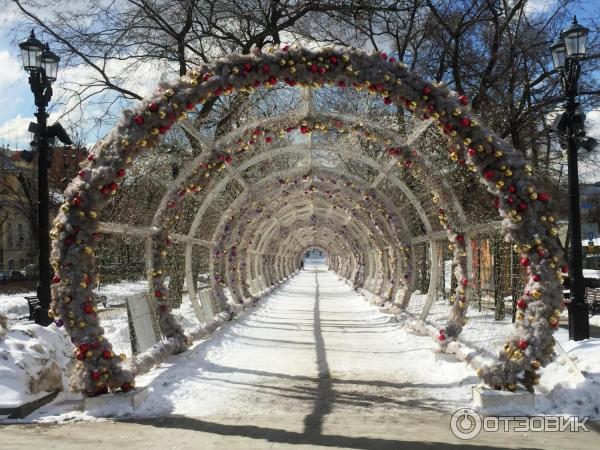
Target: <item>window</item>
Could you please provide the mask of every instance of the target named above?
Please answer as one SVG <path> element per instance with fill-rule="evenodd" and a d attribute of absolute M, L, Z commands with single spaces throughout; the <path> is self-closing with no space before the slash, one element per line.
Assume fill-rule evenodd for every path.
<path fill-rule="evenodd" d="M 7 224 L 7 248 L 14 248 L 14 241 L 13 228 L 13 224 L 9 221 Z"/>
<path fill-rule="evenodd" d="M 19 223 L 17 226 L 17 230 L 18 240 L 17 247 L 22 249 L 23 247 L 24 249 L 24 239 L 25 241 L 24 234 L 24 229 L 23 224 Z"/>

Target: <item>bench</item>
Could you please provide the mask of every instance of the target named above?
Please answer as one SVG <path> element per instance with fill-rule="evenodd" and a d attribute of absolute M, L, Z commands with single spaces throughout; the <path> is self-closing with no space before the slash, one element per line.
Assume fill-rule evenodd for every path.
<path fill-rule="evenodd" d="M 600 288 L 586 288 L 585 294 L 585 298 L 588 305 L 589 313 L 590 317 L 600 312 Z"/>
<path fill-rule="evenodd" d="M 589 302 L 599 301 L 600 299 L 600 289 L 598 288 L 586 288 L 585 293 L 586 300 Z"/>
<path fill-rule="evenodd" d="M 37 296 L 25 296 L 26 301 L 27 299 L 29 310 L 29 320 L 34 320 L 34 315 L 36 310 L 40 308 L 41 308 L 40 302 Z"/>
<path fill-rule="evenodd" d="M 96 298 L 97 302 L 98 302 L 102 304 L 104 308 L 106 308 L 108 303 L 108 300 L 106 295 L 97 295 Z"/>

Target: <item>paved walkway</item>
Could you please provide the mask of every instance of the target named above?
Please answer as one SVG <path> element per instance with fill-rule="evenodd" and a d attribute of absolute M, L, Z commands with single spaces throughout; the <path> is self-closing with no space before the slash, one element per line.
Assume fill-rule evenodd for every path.
<path fill-rule="evenodd" d="M 595 448 L 600 440 L 599 433 L 484 433 L 472 441 L 461 441 L 451 434 L 449 425 L 452 412 L 469 403 L 471 384 L 478 382 L 472 371 L 459 362 L 435 362 L 430 354 L 434 344 L 430 338 L 410 335 L 366 302 L 333 274 L 318 267 L 308 267 L 268 299 L 251 314 L 220 330 L 208 341 L 197 346 L 187 354 L 178 356 L 140 381 L 150 388 L 150 397 L 136 413 L 119 421 L 71 422 L 58 425 L 12 425 L 0 427 L 0 449 L 41 448 L 72 449 L 93 448 L 188 449 L 321 448 L 385 449 L 445 449 L 475 446 L 482 448 L 557 448 L 568 449 Z"/>

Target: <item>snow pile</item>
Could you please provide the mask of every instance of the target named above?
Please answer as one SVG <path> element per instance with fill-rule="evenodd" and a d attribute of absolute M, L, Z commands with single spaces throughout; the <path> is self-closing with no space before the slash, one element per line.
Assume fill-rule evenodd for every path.
<path fill-rule="evenodd" d="M 12 407 L 37 399 L 52 391 L 67 389 L 68 385 L 68 370 L 73 359 L 73 347 L 65 330 L 54 325 L 45 328 L 38 325 L 29 325 L 16 325 L 0 338 L 0 407 Z"/>
<path fill-rule="evenodd" d="M 569 357 L 558 355 L 554 362 L 545 367 L 541 374 L 540 384 L 536 388 L 536 403 L 535 412 L 539 414 L 555 414 L 579 416 L 579 417 L 588 416 L 596 419 L 600 418 L 600 357 L 600 337 L 577 342 L 568 340 L 568 330 L 562 329 L 555 333 L 555 337 Z M 571 366 L 569 358 L 574 362 L 576 367 Z"/>
<path fill-rule="evenodd" d="M 25 298 L 26 295 L 36 295 L 32 292 L 30 293 L 8 294 L 0 295 L 0 314 L 5 315 L 10 321 L 16 320 L 25 316 L 29 317 L 29 311 L 28 304 Z"/>

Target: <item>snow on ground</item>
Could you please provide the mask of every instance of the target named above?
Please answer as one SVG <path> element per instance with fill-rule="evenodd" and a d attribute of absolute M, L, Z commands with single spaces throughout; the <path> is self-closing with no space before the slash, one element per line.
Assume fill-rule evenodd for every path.
<path fill-rule="evenodd" d="M 31 380 L 44 377 L 56 379 L 60 374 L 63 383 L 52 385 L 66 390 L 68 386 L 68 369 L 72 360 L 73 347 L 65 330 L 52 325 L 46 328 L 30 323 L 24 323 L 24 318 L 28 317 L 28 307 L 23 294 L 0 296 L 0 309 L 9 319 L 9 330 L 4 337 L 0 336 L 0 407 L 22 404 L 41 397 L 47 392 L 37 390 L 49 386 L 35 385 L 32 392 Z M 117 354 L 124 353 L 128 358 L 132 356 L 129 326 L 126 309 L 113 307 L 106 309 L 100 307 L 99 314 L 107 338 L 113 345 L 113 349 Z M 104 291 L 114 298 L 124 299 L 128 296 L 138 294 L 142 287 L 145 288 L 145 282 L 127 282 L 116 285 L 107 285 Z M 185 327 L 198 326 L 191 304 L 186 295 L 180 308 L 174 310 L 175 315 L 181 319 Z"/>
<path fill-rule="evenodd" d="M 583 274 L 584 278 L 600 278 L 600 270 L 592 269 L 583 269 Z"/>
<path fill-rule="evenodd" d="M 96 292 L 100 296 L 106 296 L 108 306 L 123 304 L 127 298 L 139 294 L 144 294 L 148 292 L 147 280 L 132 281 L 126 281 L 118 283 L 105 285 L 100 285 Z"/>
<path fill-rule="evenodd" d="M 95 420 L 99 417 L 114 416 L 152 417 L 174 414 L 194 417 L 255 415 L 260 416 L 299 416 L 298 425 L 349 416 L 390 417 L 401 413 L 426 414 L 428 410 L 452 411 L 470 404 L 472 386 L 479 382 L 472 369 L 462 362 L 434 361 L 433 352 L 437 345 L 429 336 L 417 336 L 404 330 L 400 324 L 374 307 L 331 272 L 307 264 L 306 269 L 267 297 L 249 314 L 220 328 L 207 340 L 199 343 L 186 353 L 172 357 L 165 363 L 137 380 L 137 386 L 149 388 L 149 397 L 136 412 L 108 404 L 87 412 L 71 411 L 66 401 L 73 397 L 62 393 L 57 399 L 27 419 L 36 421 Z M 537 387 L 536 408 L 523 411 L 515 408 L 487 412 L 499 414 L 561 414 L 599 417 L 600 383 L 600 338 L 576 343 L 567 341 L 561 330 L 557 338 L 587 378 L 579 379 L 561 356 L 544 371 L 541 384 Z M 182 311 L 192 312 L 189 302 L 183 302 Z"/>
<path fill-rule="evenodd" d="M 471 384 L 478 382 L 474 372 L 464 364 L 457 362 L 435 362 L 432 355 L 435 344 L 430 337 L 415 336 L 406 332 L 389 316 L 381 313 L 330 272 L 305 270 L 286 283 L 283 288 L 270 295 L 250 314 L 221 328 L 212 338 L 197 345 L 186 354 L 175 356 L 150 373 L 138 379 L 138 385 L 150 388 L 150 398 L 135 412 L 134 416 L 160 416 L 168 414 L 180 414 L 190 416 L 211 416 L 292 414 L 317 421 L 331 414 L 338 416 L 362 414 L 377 416 L 395 414 L 399 411 L 453 410 L 469 403 Z M 43 421 L 63 420 L 125 413 L 108 408 L 86 413 L 71 412 L 56 416 L 61 410 L 50 407 L 34 418 Z M 320 292 L 316 296 L 317 281 Z"/>
<path fill-rule="evenodd" d="M 123 304 L 128 297 L 138 294 L 147 292 L 147 280 L 140 280 L 138 281 L 126 281 L 119 283 L 106 285 L 102 285 L 95 291 L 99 295 L 107 296 L 108 306 Z M 26 317 L 28 317 L 29 313 L 28 305 L 25 296 L 35 296 L 36 292 L 26 292 L 28 293 L 8 294 L 0 294 L 0 314 L 4 314 L 12 321 Z"/>

